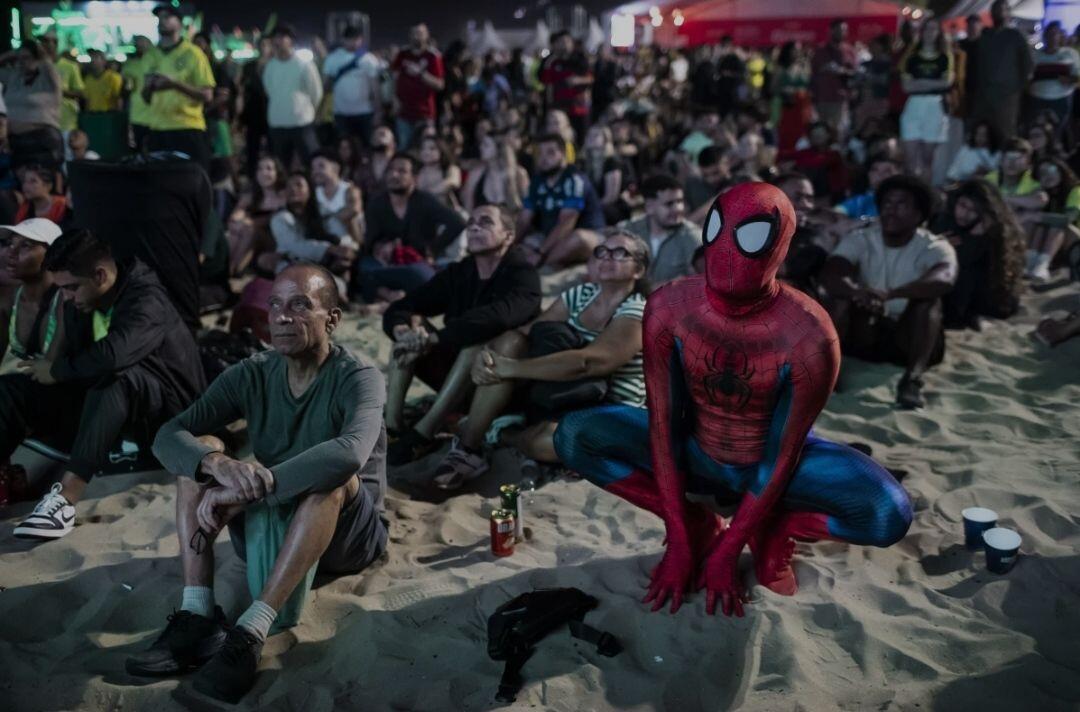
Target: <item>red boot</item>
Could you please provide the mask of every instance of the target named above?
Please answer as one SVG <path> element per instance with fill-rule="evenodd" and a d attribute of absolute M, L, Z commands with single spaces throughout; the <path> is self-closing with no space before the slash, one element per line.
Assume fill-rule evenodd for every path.
<path fill-rule="evenodd" d="M 639 507 L 662 517 L 663 512 L 659 494 L 654 477 L 640 470 L 634 470 L 630 475 L 607 485 L 605 489 Z M 719 534 L 725 530 L 727 526 L 723 518 L 698 505 L 686 503 L 686 524 L 694 555 L 699 559 L 703 558 L 712 546 Z M 667 544 L 666 535 L 663 544 Z"/>
<path fill-rule="evenodd" d="M 798 586 L 792 565 L 795 548 L 795 538 L 812 541 L 831 538 L 827 525 L 827 514 L 801 512 L 783 514 L 760 530 L 750 541 L 758 583 L 780 595 L 790 596 L 797 592 Z"/>

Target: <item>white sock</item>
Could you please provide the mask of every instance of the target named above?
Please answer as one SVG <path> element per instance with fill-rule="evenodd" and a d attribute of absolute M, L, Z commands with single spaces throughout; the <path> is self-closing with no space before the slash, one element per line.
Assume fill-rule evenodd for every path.
<path fill-rule="evenodd" d="M 1038 258 L 1039 254 L 1036 250 L 1028 249 L 1026 252 L 1026 265 L 1025 272 L 1031 272 L 1035 266 Z"/>
<path fill-rule="evenodd" d="M 1051 255 L 1042 253 L 1037 253 L 1033 263 L 1032 270 L 1048 269 L 1052 259 Z"/>
<path fill-rule="evenodd" d="M 181 610 L 188 611 L 194 614 L 209 618 L 213 616 L 213 612 L 215 604 L 213 591 L 211 587 L 197 586 L 184 586 L 182 596 Z"/>
<path fill-rule="evenodd" d="M 242 627 L 262 641 L 266 639 L 277 614 L 275 610 L 267 604 L 260 600 L 255 600 L 251 605 L 238 619 L 236 625 Z"/>

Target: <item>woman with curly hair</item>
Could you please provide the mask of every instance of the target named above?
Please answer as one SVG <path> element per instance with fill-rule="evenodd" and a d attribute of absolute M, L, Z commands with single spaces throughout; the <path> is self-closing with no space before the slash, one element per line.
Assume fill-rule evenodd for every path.
<path fill-rule="evenodd" d="M 952 223 L 946 234 L 957 253 L 959 272 L 954 288 L 944 299 L 945 323 L 950 328 L 979 328 L 980 317 L 1004 319 L 1016 314 L 1023 285 L 1025 233 L 994 186 L 983 180 L 974 179 L 962 183 L 950 194 L 947 217 Z"/>

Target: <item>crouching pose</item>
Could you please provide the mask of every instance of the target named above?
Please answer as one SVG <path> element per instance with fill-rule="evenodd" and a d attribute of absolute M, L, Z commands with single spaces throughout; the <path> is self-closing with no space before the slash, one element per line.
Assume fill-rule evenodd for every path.
<path fill-rule="evenodd" d="M 149 676 L 171 675 L 200 668 L 193 683 L 196 692 L 235 703 L 252 687 L 263 643 L 275 621 L 281 627 L 295 624 L 316 570 L 333 574 L 359 573 L 384 552 L 388 534 L 381 514 L 385 485 L 384 378 L 371 362 L 331 343 L 330 337 L 341 317 L 333 275 L 321 266 L 295 265 L 278 274 L 269 302 L 271 350 L 247 359 L 224 372 L 191 407 L 166 424 L 158 434 L 153 450 L 163 464 L 178 476 L 177 523 L 184 583 L 181 607 L 148 651 L 127 660 L 129 674 Z M 237 554 L 245 561 L 253 602 L 233 626 L 227 625 L 222 610 L 213 604 L 214 540 L 226 524 Z M 207 435 L 240 418 L 246 418 L 256 461 L 243 463 L 225 456 L 220 441 Z"/>
<path fill-rule="evenodd" d="M 736 565 L 744 545 L 751 546 L 758 582 L 781 594 L 792 595 L 798 586 L 791 565 L 795 538 L 889 546 L 906 534 L 912 514 L 908 495 L 882 466 L 853 449 L 814 436 L 809 430 L 833 389 L 840 361 L 839 343 L 827 313 L 806 295 L 775 280 L 795 227 L 794 209 L 779 188 L 760 183 L 739 185 L 718 198 L 709 213 L 703 233 L 707 272 L 664 286 L 648 299 L 643 326 L 647 410 L 611 405 L 565 415 L 553 438 L 561 460 L 591 481 L 664 519 L 668 545 L 645 597 L 657 611 L 670 597 L 675 611 L 692 583 L 707 590 L 706 610 L 712 615 L 719 600 L 725 614 L 741 614 L 746 595 Z M 741 501 L 729 526 L 703 507 L 686 502 L 685 493 L 741 493 Z"/>

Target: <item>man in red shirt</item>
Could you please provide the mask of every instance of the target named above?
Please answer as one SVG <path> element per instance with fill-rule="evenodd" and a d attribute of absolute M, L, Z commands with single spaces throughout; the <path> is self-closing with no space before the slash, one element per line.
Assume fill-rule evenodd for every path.
<path fill-rule="evenodd" d="M 397 143 L 402 150 L 409 148 L 413 135 L 436 119 L 436 97 L 445 87 L 442 56 L 430 46 L 430 34 L 425 24 L 419 23 L 410 29 L 410 45 L 400 51 L 393 60 L 391 67 L 396 79 L 396 91 L 400 106 L 396 122 Z"/>
<path fill-rule="evenodd" d="M 552 52 L 539 74 L 539 79 L 547 88 L 547 103 L 549 108 L 561 110 L 566 113 L 575 132 L 575 140 L 579 143 L 583 141 L 587 130 L 591 103 L 591 87 L 594 80 L 587 59 L 581 52 L 575 52 L 574 41 L 568 32 L 562 31 L 554 34 L 551 39 Z"/>
<path fill-rule="evenodd" d="M 825 45 L 814 52 L 812 63 L 811 88 L 815 106 L 820 119 L 825 123 L 839 136 L 843 136 L 848 127 L 848 102 L 850 98 L 849 82 L 856 72 L 856 60 L 854 49 L 846 41 L 849 25 L 843 20 L 839 19 L 832 22 L 830 26 L 830 41 Z"/>

